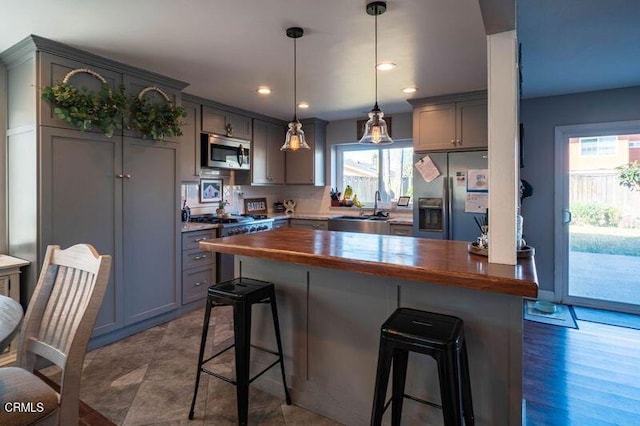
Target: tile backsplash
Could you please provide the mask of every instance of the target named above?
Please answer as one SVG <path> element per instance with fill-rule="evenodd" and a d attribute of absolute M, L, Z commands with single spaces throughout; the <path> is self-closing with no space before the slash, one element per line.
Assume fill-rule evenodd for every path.
<path fill-rule="evenodd" d="M 233 176 L 223 177 L 223 200 L 227 202 L 226 210 L 230 212 L 244 213 L 244 198 L 251 198 L 266 197 L 269 213 L 273 213 L 273 204 L 277 201 L 294 200 L 296 204 L 296 211 L 307 213 L 325 213 L 330 211 L 329 187 L 291 186 L 264 186 L 234 185 Z M 187 200 L 187 204 L 191 209 L 192 214 L 199 214 L 214 213 L 219 203 L 200 203 L 199 192 L 199 183 L 186 182 L 181 185 L 181 200 Z"/>

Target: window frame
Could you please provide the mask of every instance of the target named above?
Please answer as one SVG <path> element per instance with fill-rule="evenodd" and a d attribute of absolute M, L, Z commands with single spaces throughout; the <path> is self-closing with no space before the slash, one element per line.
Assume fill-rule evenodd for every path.
<path fill-rule="evenodd" d="M 394 140 L 394 143 L 390 145 L 369 145 L 354 143 L 336 145 L 336 161 L 335 163 L 336 167 L 335 174 L 337 188 L 344 188 L 344 177 L 343 173 L 344 161 L 343 153 L 345 152 L 379 150 L 378 161 L 378 177 L 379 187 L 383 180 L 383 168 L 381 167 L 382 155 L 381 151 L 386 149 L 411 148 L 413 152 L 413 143 L 412 139 L 403 139 L 399 140 Z M 364 206 L 368 208 L 373 208 L 373 202 L 363 201 Z M 412 208 L 413 204 L 413 196 L 409 203 L 409 208 Z M 412 156 L 416 153 L 412 152 Z"/>

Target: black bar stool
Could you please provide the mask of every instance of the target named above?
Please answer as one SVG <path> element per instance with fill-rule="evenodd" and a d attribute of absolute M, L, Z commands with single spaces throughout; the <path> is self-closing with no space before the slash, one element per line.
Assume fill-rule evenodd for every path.
<path fill-rule="evenodd" d="M 383 415 L 391 402 L 392 408 L 392 426 L 400 425 L 403 401 L 405 397 L 443 410 L 444 421 L 446 425 L 463 425 L 463 417 L 465 426 L 474 425 L 474 421 L 466 344 L 463 331 L 463 322 L 460 318 L 407 308 L 398 308 L 381 327 L 381 336 L 371 421 L 371 426 L 379 426 Z M 442 404 L 441 406 L 404 393 L 408 356 L 410 351 L 432 356 L 437 362 Z M 385 403 L 390 371 L 393 362 L 392 398 Z"/>
<path fill-rule="evenodd" d="M 232 280 L 216 284 L 209 287 L 204 319 L 195 386 L 193 398 L 189 415 L 191 421 L 194 416 L 194 411 L 201 372 L 206 373 L 235 385 L 237 394 L 238 425 L 246 425 L 248 420 L 249 384 L 279 362 L 281 370 L 287 406 L 292 404 L 286 382 L 274 284 L 249 278 L 236 278 Z M 204 355 L 212 306 L 233 306 L 234 328 L 234 343 L 205 360 Z M 251 308 L 254 303 L 270 303 L 271 307 L 278 351 L 276 352 L 255 346 L 250 344 L 251 326 Z M 235 381 L 205 368 L 205 364 L 235 346 L 236 381 Z M 252 346 L 259 350 L 277 355 L 278 359 L 252 378 L 249 377 L 250 365 L 250 350 Z"/>

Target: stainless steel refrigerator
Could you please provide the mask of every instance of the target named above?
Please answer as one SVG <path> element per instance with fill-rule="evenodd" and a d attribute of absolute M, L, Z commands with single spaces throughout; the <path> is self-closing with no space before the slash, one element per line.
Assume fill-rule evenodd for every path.
<path fill-rule="evenodd" d="M 427 154 L 440 173 L 435 179 L 427 183 L 415 165 L 413 170 L 414 216 L 414 236 L 427 238 L 456 240 L 472 242 L 479 236 L 480 231 L 473 217 L 483 215 L 484 210 L 480 210 L 479 205 L 486 200 L 488 185 L 488 176 L 483 176 L 483 172 L 475 172 L 472 177 L 467 175 L 469 170 L 481 171 L 488 169 L 487 151 L 467 151 L 469 152 L 415 153 L 414 158 L 414 164 L 422 160 Z M 465 203 L 470 210 L 476 209 L 476 212 L 465 212 Z M 466 198 L 470 194 L 469 202 Z"/>

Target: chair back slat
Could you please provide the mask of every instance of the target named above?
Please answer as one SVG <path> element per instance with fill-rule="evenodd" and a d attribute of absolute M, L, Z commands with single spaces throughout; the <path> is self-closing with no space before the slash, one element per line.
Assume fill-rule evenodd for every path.
<path fill-rule="evenodd" d="M 68 266 L 59 265 L 52 292 L 45 309 L 37 339 L 67 355 L 72 337 L 74 336 L 91 296 L 95 282 L 95 274 Z"/>

